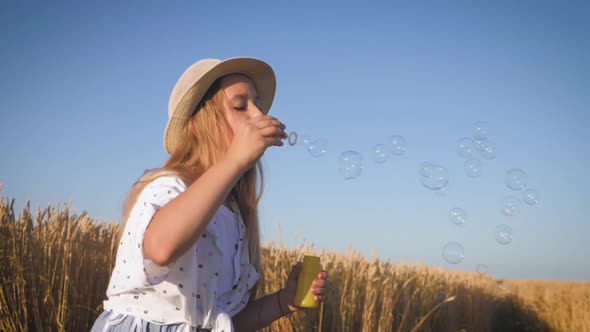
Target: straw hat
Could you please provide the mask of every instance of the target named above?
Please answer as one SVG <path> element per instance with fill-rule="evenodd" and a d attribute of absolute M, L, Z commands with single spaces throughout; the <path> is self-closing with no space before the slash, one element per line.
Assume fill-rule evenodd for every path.
<path fill-rule="evenodd" d="M 267 114 L 273 102 L 276 88 L 276 81 L 274 72 L 268 64 L 258 59 L 243 57 L 237 57 L 224 60 L 214 59 L 203 59 L 190 66 L 181 76 L 174 87 L 170 97 L 168 109 L 169 118 L 164 135 L 164 147 L 169 154 L 178 143 L 179 137 L 188 120 L 194 113 L 197 106 L 215 80 L 226 75 L 239 73 L 248 76 L 252 81 L 257 91 L 262 113 Z"/>

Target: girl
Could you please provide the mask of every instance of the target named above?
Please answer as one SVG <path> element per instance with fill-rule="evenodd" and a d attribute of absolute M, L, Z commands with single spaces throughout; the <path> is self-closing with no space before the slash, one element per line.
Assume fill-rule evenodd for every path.
<path fill-rule="evenodd" d="M 298 274 L 301 268 L 300 261 L 293 266 L 283 288 L 274 293 L 256 299 L 257 289 L 261 288 L 260 246 L 257 207 L 261 195 L 262 175 L 259 159 L 269 146 L 282 146 L 286 136 L 284 124 L 267 114 L 274 98 L 276 82 L 273 70 L 265 62 L 250 58 L 234 58 L 226 60 L 207 59 L 196 62 L 185 71 L 174 87 L 169 101 L 169 117 L 164 136 L 164 146 L 170 156 L 162 168 L 146 172 L 131 189 L 124 208 L 123 223 L 115 265 L 108 287 L 104 310 L 93 325 L 92 332 L 109 331 L 207 331 L 224 332 L 257 330 L 284 316 L 300 309 L 294 305 Z M 322 271 L 315 280 L 313 290 L 317 302 L 324 302 L 327 284 L 327 271 Z"/>

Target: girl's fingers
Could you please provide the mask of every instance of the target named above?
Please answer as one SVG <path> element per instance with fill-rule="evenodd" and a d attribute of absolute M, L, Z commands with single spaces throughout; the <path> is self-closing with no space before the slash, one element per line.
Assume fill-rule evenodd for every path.
<path fill-rule="evenodd" d="M 324 295 L 326 292 L 326 288 L 320 287 L 318 288 L 314 288 L 312 289 L 312 293 L 316 295 Z"/>
<path fill-rule="evenodd" d="M 269 126 L 271 127 L 266 127 L 262 129 L 260 129 L 260 134 L 265 137 L 274 137 L 287 138 L 287 134 L 281 128 L 273 126 Z"/>
<path fill-rule="evenodd" d="M 317 295 L 314 297 L 316 302 L 322 302 L 326 300 L 326 296 L 324 295 Z"/>
<path fill-rule="evenodd" d="M 273 121 L 273 123 L 278 123 L 281 127 L 285 127 L 283 129 L 287 128 L 286 127 L 281 121 L 280 123 L 280 120 L 272 116 L 270 116 L 266 115 L 265 118 L 267 118 Z"/>
<path fill-rule="evenodd" d="M 315 287 L 326 287 L 328 284 L 328 280 L 326 279 L 315 279 L 313 283 L 311 284 Z"/>
<path fill-rule="evenodd" d="M 264 137 L 264 140 L 267 147 L 272 146 L 283 146 L 284 144 L 285 143 L 281 140 L 283 139 L 272 137 Z"/>
<path fill-rule="evenodd" d="M 254 118 L 250 120 L 257 128 L 262 129 L 267 127 L 272 126 L 278 127 L 282 129 L 286 129 L 286 126 L 278 120 L 274 118 L 267 116 L 262 116 Z"/>

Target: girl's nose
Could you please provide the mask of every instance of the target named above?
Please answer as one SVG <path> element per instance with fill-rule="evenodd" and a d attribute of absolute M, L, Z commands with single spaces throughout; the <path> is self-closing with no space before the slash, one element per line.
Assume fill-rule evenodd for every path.
<path fill-rule="evenodd" d="M 251 108 L 251 116 L 254 117 L 262 116 L 263 114 L 263 112 L 255 105 L 254 104 Z"/>

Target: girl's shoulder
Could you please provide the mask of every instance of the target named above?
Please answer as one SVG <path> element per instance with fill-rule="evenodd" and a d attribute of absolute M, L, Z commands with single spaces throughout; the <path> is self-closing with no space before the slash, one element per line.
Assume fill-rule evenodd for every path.
<path fill-rule="evenodd" d="M 144 188 L 138 198 L 137 203 L 144 202 L 160 205 L 162 205 L 177 196 L 181 193 L 186 190 L 187 187 L 185 183 L 180 177 L 172 175 L 164 175 L 156 178 L 150 181 Z"/>
<path fill-rule="evenodd" d="M 149 182 L 146 186 L 146 188 L 169 187 L 174 187 L 184 189 L 187 187 L 185 183 L 179 176 L 173 175 L 164 175 L 156 178 Z"/>

